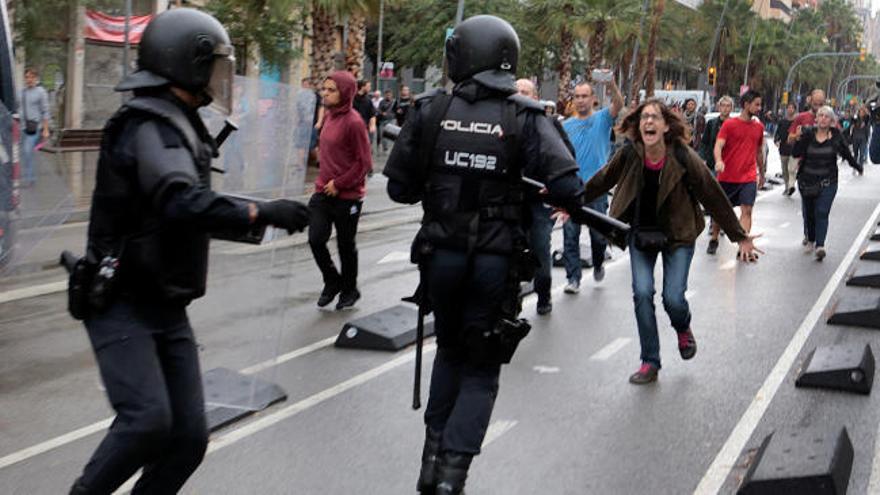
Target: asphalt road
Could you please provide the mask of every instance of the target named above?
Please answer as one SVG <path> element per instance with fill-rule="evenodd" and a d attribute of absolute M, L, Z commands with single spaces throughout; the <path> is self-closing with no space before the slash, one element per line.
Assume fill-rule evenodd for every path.
<path fill-rule="evenodd" d="M 718 256 L 705 255 L 706 236 L 699 238 L 688 291 L 699 352 L 692 362 L 679 359 L 673 332 L 656 296 L 664 365 L 657 384 L 638 388 L 626 382 L 638 365 L 638 341 L 632 304 L 627 253 L 614 251 L 604 282 L 596 285 L 586 270 L 580 295 L 563 295 L 564 272 L 554 269 L 554 311 L 546 317 L 536 316 L 534 295 L 527 299 L 524 314 L 534 325 L 511 365 L 503 369 L 499 396 L 483 452 L 473 463 L 467 492 L 479 494 L 635 494 L 732 493 L 744 470 L 742 453 L 754 448 L 767 433 L 785 426 L 846 425 L 857 451 L 848 494 L 878 493 L 875 444 L 880 416 L 879 398 L 793 388 L 793 376 L 808 351 L 817 345 L 858 340 L 880 349 L 880 338 L 870 331 L 826 326 L 822 316 L 852 289 L 839 287 L 843 274 L 877 221 L 880 167 L 870 167 L 860 179 L 841 168 L 841 188 L 833 208 L 826 261 L 819 263 L 801 253 L 800 200 L 781 196 L 779 188 L 760 194 L 753 231 L 765 233 L 760 243 L 767 252 L 755 266 L 733 262 L 736 247 L 723 240 Z M 359 236 L 362 299 L 352 312 L 321 311 L 313 305 L 322 287 L 309 251 L 295 237 L 278 248 L 255 249 L 226 244 L 214 247 L 208 295 L 192 305 L 190 315 L 201 346 L 202 368 L 260 369 L 254 373 L 284 387 L 288 400 L 214 434 L 206 460 L 184 488 L 184 493 L 397 494 L 414 493 L 423 436 L 421 415 L 411 410 L 412 348 L 396 353 L 338 349 L 330 345 L 345 321 L 392 306 L 415 288 L 416 272 L 405 258 L 417 226 L 417 210 L 400 208 Z M 84 330 L 66 314 L 64 293 L 52 292 L 0 303 L 0 493 L 23 494 L 64 493 L 83 466 L 111 417 Z M 423 387 L 426 391 L 432 348 L 428 345 Z M 561 246 L 561 232 L 555 231 L 554 246 Z M 779 165 L 772 152 L 771 171 Z"/>

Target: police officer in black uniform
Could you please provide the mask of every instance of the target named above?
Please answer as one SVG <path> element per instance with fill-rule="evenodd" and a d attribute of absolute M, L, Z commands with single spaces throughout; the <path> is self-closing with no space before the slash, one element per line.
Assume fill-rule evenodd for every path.
<path fill-rule="evenodd" d="M 417 489 L 422 493 L 461 494 L 472 458 L 479 453 L 496 398 L 501 364 L 509 361 L 517 342 L 529 329 L 526 321 L 516 319 L 519 308 L 519 281 L 528 278 L 525 227 L 525 176 L 548 184 L 546 201 L 576 212 L 581 204 L 582 185 L 576 174 L 578 167 L 554 124 L 546 117 L 540 103 L 515 94 L 515 77 L 520 39 L 510 24 L 500 18 L 484 15 L 472 17 L 458 25 L 446 45 L 449 75 L 455 85 L 451 95 L 440 91 L 420 96 L 402 129 L 384 169 L 391 199 L 404 203 L 422 202 L 425 216 L 413 247 L 434 313 L 438 349 L 434 362 L 428 403 L 425 411 L 426 437 Z"/>
<path fill-rule="evenodd" d="M 143 471 L 132 493 L 175 494 L 202 461 L 208 440 L 197 348 L 185 309 L 189 302 L 205 294 L 209 238 L 212 232 L 244 233 L 259 225 L 274 225 L 293 232 L 308 225 L 308 210 L 304 205 L 285 199 L 255 204 L 210 191 L 210 163 L 218 150 L 197 112 L 198 107 L 212 104 L 229 114 L 234 66 L 231 41 L 222 25 L 208 14 L 190 9 L 174 9 L 158 15 L 146 28 L 139 49 L 138 70 L 116 86 L 118 91 L 133 90 L 134 96 L 105 124 L 89 224 L 86 261 L 97 266 L 85 323 L 110 401 L 117 415 L 109 431 L 72 487 L 71 494 L 110 494 L 142 467 Z"/>

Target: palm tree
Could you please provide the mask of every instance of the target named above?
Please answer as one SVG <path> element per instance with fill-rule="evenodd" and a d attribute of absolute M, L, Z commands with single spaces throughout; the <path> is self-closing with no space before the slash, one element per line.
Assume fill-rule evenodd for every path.
<path fill-rule="evenodd" d="M 336 24 L 336 19 L 324 0 L 312 0 L 311 16 L 312 20 L 312 52 L 310 60 L 310 76 L 313 86 L 317 86 L 333 69 L 333 55 L 336 50 L 334 33 Z"/>
<path fill-rule="evenodd" d="M 571 98 L 572 62 L 577 36 L 585 33 L 585 21 L 582 15 L 584 0 L 565 0 L 561 3 L 557 0 L 533 0 L 526 8 L 527 15 L 538 24 L 534 28 L 540 38 L 544 40 L 548 46 L 553 46 L 557 48 L 558 97 L 558 102 L 566 102 Z"/>
<path fill-rule="evenodd" d="M 336 24 L 339 19 L 346 19 L 348 30 L 346 44 L 344 48 L 345 58 L 345 67 L 358 79 L 363 78 L 363 61 L 365 53 L 366 28 L 367 18 L 379 12 L 379 0 L 312 0 L 314 47 L 312 74 L 324 74 L 333 69 L 333 58 L 335 50 L 335 39 L 334 32 Z"/>
<path fill-rule="evenodd" d="M 665 8 L 665 0 L 655 0 L 651 20 L 651 27 L 647 50 L 646 64 L 647 68 L 645 77 L 646 91 L 646 97 L 653 97 L 655 85 L 657 43 L 660 24 Z"/>
<path fill-rule="evenodd" d="M 587 75 L 591 74 L 592 70 L 600 66 L 606 55 L 606 38 L 610 30 L 616 33 L 626 26 L 633 26 L 633 20 L 637 20 L 640 13 L 640 8 L 638 0 L 588 0 L 585 6 L 583 18 L 587 23 L 591 31 L 589 42 L 590 57 L 587 69 Z"/>

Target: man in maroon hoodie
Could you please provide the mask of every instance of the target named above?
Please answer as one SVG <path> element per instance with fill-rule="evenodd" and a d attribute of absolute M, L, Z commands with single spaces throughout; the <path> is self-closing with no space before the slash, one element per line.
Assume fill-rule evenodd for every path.
<path fill-rule="evenodd" d="M 365 192 L 365 177 L 372 167 L 370 143 L 364 121 L 352 107 L 353 98 L 356 92 L 356 81 L 349 72 L 339 71 L 333 73 L 323 81 L 321 94 L 326 112 L 319 143 L 320 168 L 315 184 L 315 192 L 309 202 L 312 212 L 309 227 L 309 243 L 314 257 L 323 277 L 324 287 L 317 303 L 319 307 L 325 307 L 340 293 L 336 309 L 342 309 L 353 306 L 360 296 L 357 286 L 358 259 L 355 238 Z M 331 231 L 331 225 L 335 225 L 341 266 L 341 274 L 336 268 L 327 246 Z"/>

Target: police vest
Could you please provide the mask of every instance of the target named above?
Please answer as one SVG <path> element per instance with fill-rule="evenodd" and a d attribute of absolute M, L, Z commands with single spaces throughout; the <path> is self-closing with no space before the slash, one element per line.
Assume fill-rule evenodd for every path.
<path fill-rule="evenodd" d="M 88 255 L 96 262 L 108 255 L 120 258 L 119 287 L 121 292 L 145 300 L 184 305 L 205 293 L 208 259 L 209 233 L 180 224 L 163 221 L 154 203 L 155 196 L 145 192 L 142 184 L 145 171 L 158 183 L 170 181 L 170 177 L 185 175 L 186 181 L 210 187 L 210 163 L 215 150 L 211 144 L 201 140 L 184 112 L 172 102 L 152 97 L 137 97 L 127 102 L 105 125 L 99 160 L 89 226 Z M 168 161 L 152 164 L 149 171 L 137 169 L 145 167 L 143 157 L 121 157 L 115 148 L 120 140 L 129 139 L 145 125 L 157 122 L 162 125 L 151 125 L 159 134 L 157 142 L 173 148 Z"/>
<path fill-rule="evenodd" d="M 512 253 L 515 244 L 521 244 L 524 238 L 522 226 L 524 197 L 518 153 L 516 103 L 502 99 L 485 99 L 471 103 L 461 98 L 442 94 L 434 97 L 427 109 L 428 113 L 424 128 L 423 151 L 429 154 L 423 158 L 428 165 L 428 179 L 423 200 L 425 215 L 423 222 L 423 235 L 434 245 L 473 252 Z"/>

